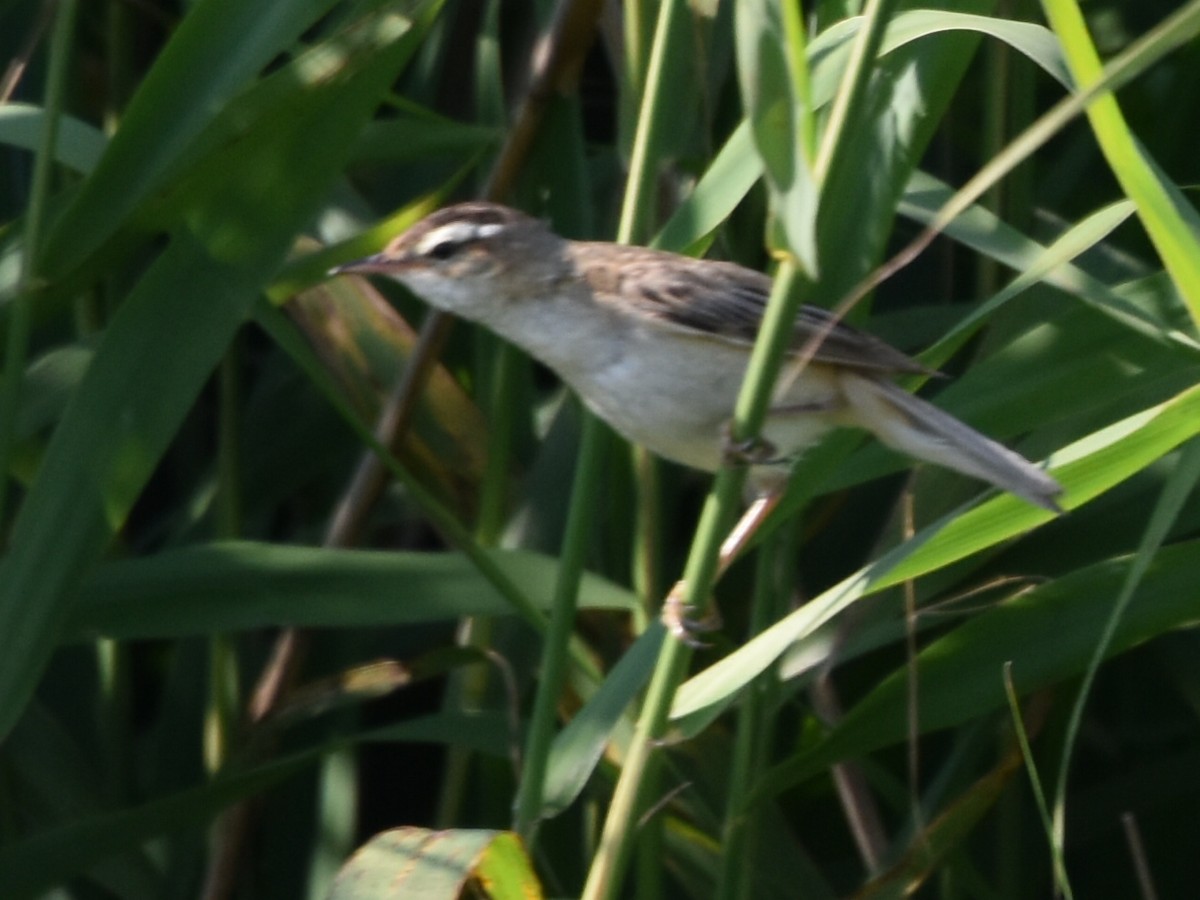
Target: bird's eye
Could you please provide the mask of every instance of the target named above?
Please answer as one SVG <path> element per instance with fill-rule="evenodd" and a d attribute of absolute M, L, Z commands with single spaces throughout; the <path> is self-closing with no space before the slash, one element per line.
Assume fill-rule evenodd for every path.
<path fill-rule="evenodd" d="M 438 260 L 446 260 L 453 256 L 461 245 L 461 243 L 447 240 L 435 244 L 428 252 L 428 256 Z"/>

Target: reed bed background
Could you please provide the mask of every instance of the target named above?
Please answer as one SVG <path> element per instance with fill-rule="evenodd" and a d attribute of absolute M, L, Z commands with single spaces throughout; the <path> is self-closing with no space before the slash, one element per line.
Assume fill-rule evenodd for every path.
<path fill-rule="evenodd" d="M 874 2 L 573 2 L 260 0 L 8 2 L 0 4 L 0 57 L 9 61 L 0 108 L 0 305 L 5 345 L 0 427 L 0 896 L 85 898 L 506 897 L 1166 897 L 1195 895 L 1194 811 L 1200 792 L 1200 501 L 1200 260 L 1194 128 L 1200 109 L 1200 2 Z M 840 432 L 807 454 L 750 552 L 712 588 L 723 622 L 695 649 L 663 637 L 657 606 L 686 568 L 695 600 L 710 594 L 713 555 L 741 500 L 736 468 L 711 479 L 657 462 L 609 434 L 541 368 L 480 330 L 434 318 L 401 290 L 328 274 L 445 202 L 486 195 L 548 218 L 561 233 L 703 253 L 778 273 L 775 302 L 827 305 L 952 377 L 917 389 L 979 429 L 1050 465 L 1066 489 L 1059 517 Z M 771 381 L 769 363 L 745 396 L 734 433 L 752 432 Z"/>

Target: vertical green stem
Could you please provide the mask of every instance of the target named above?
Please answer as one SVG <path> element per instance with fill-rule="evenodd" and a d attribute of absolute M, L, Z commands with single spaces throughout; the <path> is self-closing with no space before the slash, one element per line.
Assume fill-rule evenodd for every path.
<path fill-rule="evenodd" d="M 234 729 L 239 710 L 240 682 L 237 673 L 237 657 L 232 641 L 228 635 L 218 634 L 209 639 L 209 653 L 208 706 L 204 724 L 203 753 L 206 771 L 214 775 L 224 768 L 231 754 L 234 737 Z"/>
<path fill-rule="evenodd" d="M 867 0 L 862 16 L 863 24 L 853 46 L 845 74 L 833 102 L 814 168 L 814 179 L 819 186 L 823 184 L 840 147 L 849 134 L 850 116 L 857 107 L 859 98 L 864 91 L 889 18 L 889 12 L 894 0 Z"/>
<path fill-rule="evenodd" d="M 132 739 L 130 734 L 131 712 L 131 681 L 127 657 L 120 642 L 110 638 L 100 638 L 92 644 L 96 662 L 99 701 L 94 713 L 96 730 L 100 746 L 100 756 L 109 783 L 119 797 L 133 796 L 133 777 L 134 765 L 129 750 Z"/>
<path fill-rule="evenodd" d="M 321 761 L 318 778 L 316 803 L 315 838 L 308 863 L 307 900 L 324 900 L 330 896 L 332 882 L 342 865 L 355 848 L 359 815 L 358 788 L 360 774 L 355 749 L 346 747 L 327 754 Z"/>
<path fill-rule="evenodd" d="M 59 121 L 63 109 L 71 57 L 71 44 L 77 7 L 77 0 L 61 0 L 51 40 L 42 136 L 35 162 L 29 207 L 26 217 L 16 296 L 11 306 L 3 382 L 0 386 L 0 522 L 4 519 L 15 433 L 15 424 L 21 386 L 28 353 L 32 320 L 36 271 L 54 161 Z"/>
<path fill-rule="evenodd" d="M 1009 46 L 995 41 L 983 47 L 987 76 L 984 80 L 982 111 L 980 156 L 986 161 L 993 158 L 1003 150 L 1008 130 L 1010 55 Z M 979 296 L 991 296 L 998 288 L 1001 269 L 996 260 L 984 254 L 977 261 L 976 291 Z M 988 191 L 984 201 L 988 209 L 1003 218 L 1006 212 L 1004 205 L 1005 185 L 998 181 Z"/>
<path fill-rule="evenodd" d="M 511 464 L 516 415 L 513 400 L 517 368 L 522 364 L 519 352 L 510 345 L 487 334 L 479 333 L 477 337 L 485 352 L 480 353 L 490 371 L 488 401 L 485 411 L 489 425 L 488 451 L 475 534 L 480 546 L 493 547 L 499 542 L 508 510 L 509 468 Z M 450 827 L 457 819 L 469 788 L 472 751 L 460 745 L 449 745 L 435 819 L 439 827 Z M 493 670 L 484 666 L 467 666 L 451 672 L 443 699 L 444 708 L 458 712 L 474 712 L 483 707 Z M 460 646 L 484 649 L 490 646 L 494 629 L 492 619 L 471 615 L 459 621 L 455 641 Z"/>
<path fill-rule="evenodd" d="M 485 412 L 489 426 L 487 461 L 480 493 L 480 503 L 474 535 L 481 546 L 493 547 L 499 539 L 507 512 L 510 463 L 515 416 L 510 402 L 517 352 L 510 346 L 490 335 L 476 334 L 481 368 L 489 365 L 490 387 Z M 507 122 L 500 57 L 499 0 L 490 0 L 486 7 L 475 49 L 475 86 L 476 120 L 502 128 Z M 457 819 L 470 783 L 470 769 L 474 753 L 459 744 L 449 744 L 434 821 L 440 827 L 449 827 Z M 450 674 L 442 701 L 444 709 L 456 712 L 472 712 L 482 708 L 492 670 L 484 665 L 458 668 Z M 455 640 L 459 646 L 483 649 L 490 645 L 493 631 L 491 619 L 472 616 L 458 622 Z"/>
<path fill-rule="evenodd" d="M 647 235 L 653 204 L 655 167 L 661 141 L 662 110 L 668 92 L 664 80 L 665 63 L 677 50 L 672 39 L 678 32 L 674 25 L 686 10 L 685 0 L 662 0 L 644 77 L 635 80 L 637 61 L 641 56 L 637 46 L 629 46 L 630 84 L 640 83 L 643 87 L 630 157 L 629 171 L 616 239 L 623 244 Z M 667 640 L 658 665 L 622 776 L 607 819 L 598 854 L 589 873 L 588 890 L 612 890 L 627 866 L 631 846 L 627 834 L 617 843 L 615 856 L 608 851 L 613 845 L 612 830 L 636 814 L 637 789 L 656 782 L 655 773 L 646 771 L 648 745 L 647 734 L 660 732 L 662 721 L 655 724 L 647 720 L 647 710 L 658 709 L 664 717 L 676 684 L 686 670 L 689 651 L 681 642 Z M 639 587 L 646 587 L 652 578 L 650 560 L 654 551 L 645 543 L 657 514 L 650 479 L 640 480 L 638 526 L 639 545 L 636 551 Z M 628 786 L 625 773 L 631 764 L 638 774 L 638 785 Z M 679 671 L 666 680 L 663 671 L 668 666 L 677 667 Z"/>
<path fill-rule="evenodd" d="M 817 152 L 817 138 L 816 119 L 812 105 L 807 54 L 807 37 L 801 2 L 782 4 L 781 14 L 790 60 L 789 73 L 792 84 L 792 92 L 801 108 L 796 111 L 798 118 L 796 126 L 796 138 L 807 162 L 812 164 Z"/>
<path fill-rule="evenodd" d="M 234 539 L 240 534 L 240 489 L 238 441 L 238 342 L 235 338 L 217 370 L 218 389 L 217 486 L 215 501 L 216 533 L 221 539 Z M 216 634 L 211 637 L 209 647 L 209 707 L 205 725 L 205 759 L 209 772 L 217 772 L 224 766 L 232 749 L 241 706 L 236 647 L 234 638 L 226 634 Z"/>
<path fill-rule="evenodd" d="M 519 370 L 528 365 L 513 346 L 488 336 L 491 352 L 490 377 L 491 388 L 487 413 L 489 428 L 486 467 L 481 491 L 478 520 L 475 530 L 477 539 L 483 546 L 495 546 L 500 539 L 508 513 L 510 483 L 509 474 L 513 461 L 513 448 L 517 427 L 517 417 L 514 409 Z"/>
<path fill-rule="evenodd" d="M 671 635 L 664 643 L 614 795 L 598 849 L 582 895 L 585 900 L 599 900 L 616 896 L 627 867 L 642 793 L 647 784 L 654 784 L 656 771 L 652 764 L 652 751 L 663 732 L 672 700 L 690 661 L 691 649 L 679 636 Z M 787 257 L 780 265 L 759 337 L 753 350 L 734 416 L 734 440 L 741 440 L 758 434 L 764 421 L 772 390 L 787 347 L 800 302 L 801 279 L 794 261 Z M 718 474 L 704 507 L 681 585 L 684 607 L 698 609 L 704 607 L 717 571 L 720 545 L 740 502 L 745 469 L 726 466 Z"/>
<path fill-rule="evenodd" d="M 599 846 L 580 900 L 603 900 L 617 896 L 632 850 L 640 793 L 644 783 L 657 781 L 649 764 L 655 737 L 661 734 L 674 693 L 687 668 L 692 650 L 685 642 L 669 637 L 664 643 L 606 819 Z M 716 491 L 710 497 L 702 521 L 717 515 Z"/>
<path fill-rule="evenodd" d="M 239 398 L 238 351 L 240 341 L 235 337 L 221 362 L 217 372 L 219 400 L 217 447 L 217 458 L 216 529 L 218 536 L 224 539 L 235 539 L 241 532 L 240 460 L 239 451 Z"/>
<path fill-rule="evenodd" d="M 641 605 L 638 631 L 644 630 L 645 622 L 652 616 L 662 590 L 659 545 L 662 509 L 660 493 L 659 461 L 643 447 L 633 447 L 634 475 L 637 491 L 633 542 L 633 586 Z"/>
<path fill-rule="evenodd" d="M 762 769 L 771 730 L 769 693 L 775 682 L 773 671 L 758 677 L 744 694 L 739 709 L 723 827 L 716 900 L 730 900 L 749 895 L 750 879 L 754 870 L 749 861 L 754 859 L 755 817 L 743 806 L 742 799 L 750 795 L 753 782 Z M 750 627 L 750 634 L 758 634 L 776 619 L 781 594 L 777 568 L 787 528 L 770 536 L 759 550 L 757 557 L 755 588 Z"/>
<path fill-rule="evenodd" d="M 557 702 L 566 676 L 570 652 L 578 653 L 577 642 L 573 641 L 573 625 L 591 524 L 595 517 L 595 499 L 600 479 L 605 431 L 601 424 L 585 415 L 566 530 L 560 556 L 553 607 L 542 653 L 542 666 L 517 799 L 516 829 L 532 844 L 542 802 L 546 769 L 557 723 Z M 594 24 L 599 4 L 576 3 L 575 19 L 588 22 L 589 33 Z M 559 23 L 568 21 L 565 7 Z"/>
<path fill-rule="evenodd" d="M 662 105 L 666 102 L 663 81 L 664 64 L 673 50 L 671 43 L 676 21 L 686 10 L 685 0 L 662 0 L 645 78 L 645 85 L 630 160 L 630 170 L 625 192 L 617 237 L 618 242 L 627 243 L 648 232 L 647 225 L 653 206 L 654 159 L 661 139 Z"/>
<path fill-rule="evenodd" d="M 515 830 L 531 845 L 541 805 L 549 753 L 556 729 L 558 700 L 565 682 L 579 586 L 582 576 L 591 525 L 594 519 L 599 480 L 596 476 L 603 455 L 605 428 L 593 415 L 584 418 L 580 455 L 577 461 L 549 628 L 546 635 L 539 680 L 518 794 Z"/>

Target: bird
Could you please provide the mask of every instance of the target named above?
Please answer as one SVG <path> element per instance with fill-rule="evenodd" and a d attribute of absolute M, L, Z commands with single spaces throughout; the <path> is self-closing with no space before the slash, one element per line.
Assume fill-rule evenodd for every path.
<path fill-rule="evenodd" d="M 740 265 L 612 242 L 571 240 L 557 235 L 544 221 L 495 202 L 474 201 L 449 205 L 422 218 L 375 254 L 333 268 L 335 274 L 380 275 L 400 283 L 427 304 L 490 329 L 554 371 L 595 414 L 623 436 L 664 459 L 712 473 L 730 458 L 729 424 L 773 282 L 767 275 Z M 1059 512 L 1059 482 L 1025 458 L 894 383 L 895 376 L 931 373 L 925 366 L 878 338 L 834 318 L 829 311 L 806 304 L 793 323 L 789 353 L 795 358 L 815 334 L 823 335 L 809 362 L 777 387 L 753 459 L 757 471 L 792 460 L 834 428 L 857 426 L 901 453 L 983 480 L 1050 512 Z"/>

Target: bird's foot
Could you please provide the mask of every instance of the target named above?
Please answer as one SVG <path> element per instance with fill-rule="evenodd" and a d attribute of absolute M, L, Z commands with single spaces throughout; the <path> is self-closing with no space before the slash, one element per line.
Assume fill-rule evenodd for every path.
<path fill-rule="evenodd" d="M 668 595 L 664 602 L 661 615 L 661 620 L 667 629 L 675 638 L 696 649 L 707 648 L 707 644 L 699 639 L 699 635 L 717 630 L 721 625 L 721 618 L 715 607 L 710 607 L 701 618 L 696 618 L 693 614 L 696 609 L 685 601 L 686 585 L 681 579 L 674 587 Z"/>
<path fill-rule="evenodd" d="M 723 427 L 722 442 L 722 453 L 725 463 L 733 465 L 748 465 L 752 466 L 777 464 L 787 461 L 778 455 L 778 451 L 775 445 L 761 436 L 757 436 L 742 440 L 735 439 L 732 435 L 729 422 Z"/>

